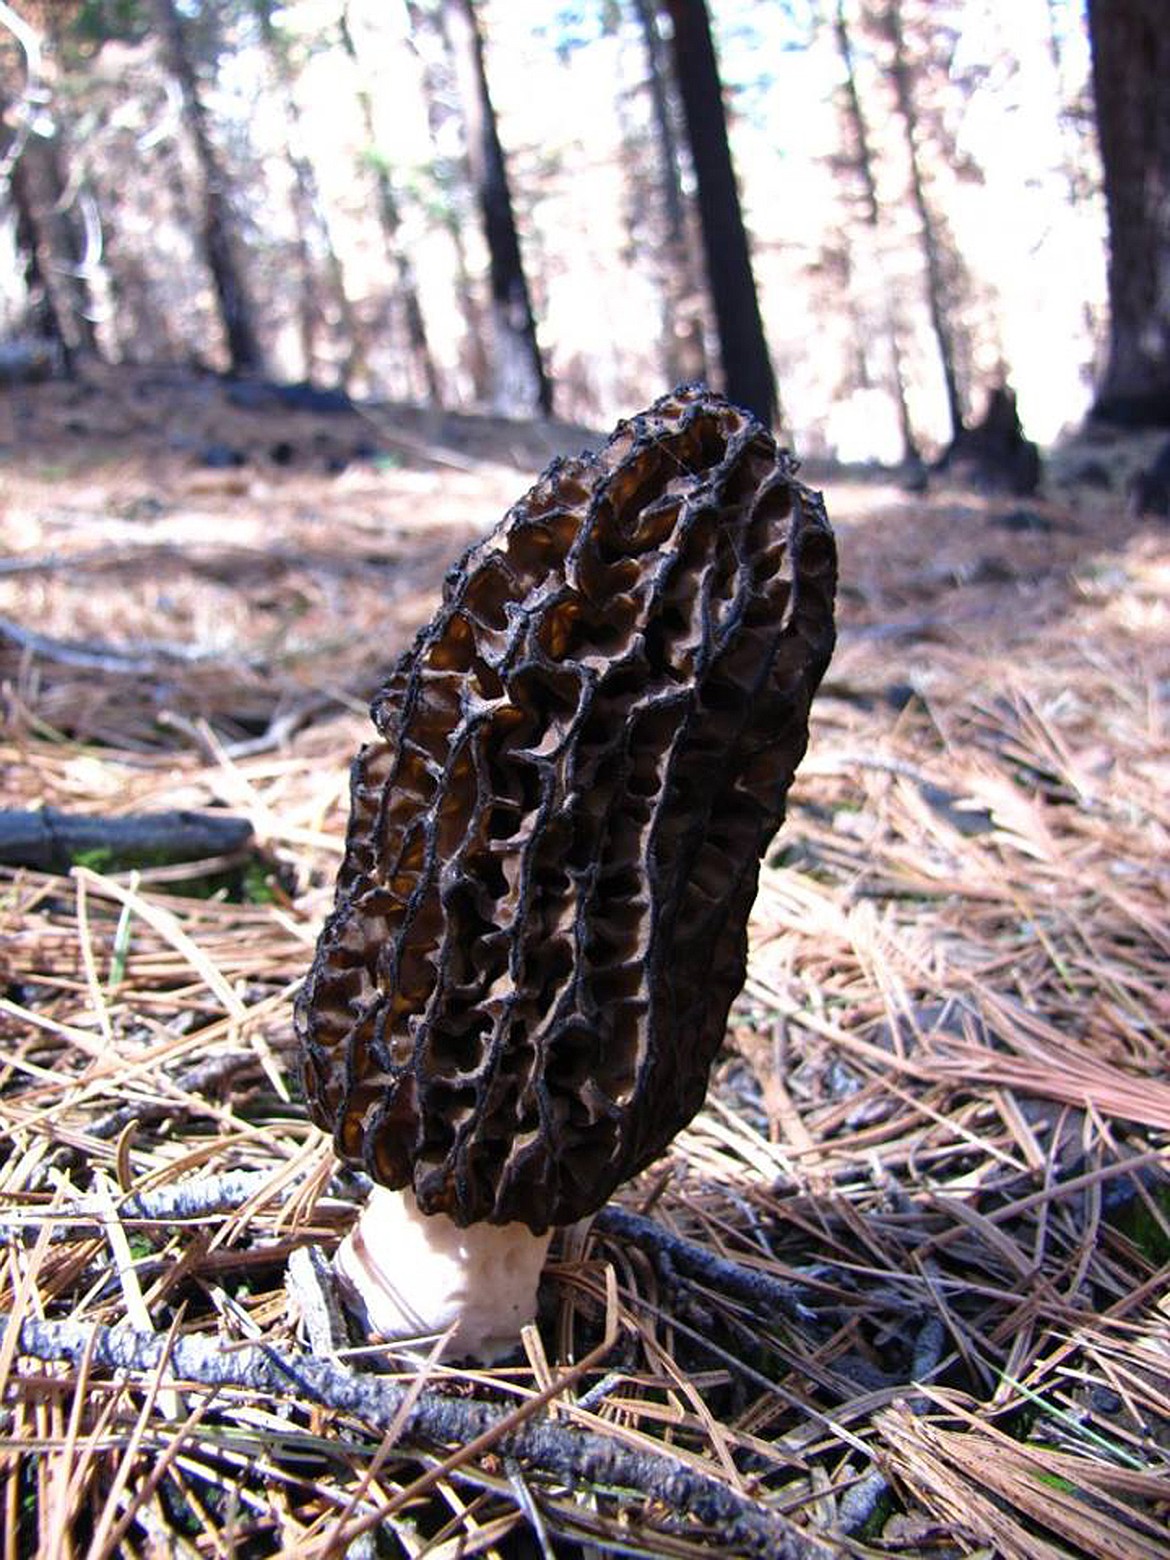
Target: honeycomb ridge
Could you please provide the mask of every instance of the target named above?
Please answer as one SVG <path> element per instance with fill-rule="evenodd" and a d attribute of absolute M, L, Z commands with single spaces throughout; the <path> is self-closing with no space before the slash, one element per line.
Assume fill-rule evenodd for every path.
<path fill-rule="evenodd" d="M 600 453 L 554 462 L 493 530 L 447 573 L 440 609 L 393 668 L 370 708 L 379 736 L 358 754 L 351 771 L 351 815 L 335 901 L 296 1011 L 306 1093 L 314 1120 L 333 1134 L 338 1154 L 392 1189 L 412 1185 L 421 1209 L 466 1223 L 523 1221 L 536 1233 L 594 1212 L 618 1185 L 654 1159 L 698 1110 L 746 966 L 747 924 L 761 856 L 783 818 L 787 790 L 806 747 L 809 705 L 834 647 L 835 548 L 821 498 L 794 479 L 795 464 L 753 417 L 702 387 L 683 386 L 616 429 Z"/>

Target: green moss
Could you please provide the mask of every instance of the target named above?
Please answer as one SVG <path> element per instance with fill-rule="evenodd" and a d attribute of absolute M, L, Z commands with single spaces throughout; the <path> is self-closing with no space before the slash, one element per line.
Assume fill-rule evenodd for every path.
<path fill-rule="evenodd" d="M 115 854 L 111 848 L 102 846 L 76 852 L 70 857 L 71 865 L 84 867 L 96 873 L 106 873 L 119 869 L 114 866 Z"/>
<path fill-rule="evenodd" d="M 1150 1189 L 1146 1197 L 1136 1195 L 1110 1218 L 1109 1222 L 1122 1234 L 1126 1236 L 1155 1269 L 1170 1263 L 1170 1185 L 1161 1185 Z"/>
<path fill-rule="evenodd" d="M 250 904 L 265 905 L 274 903 L 276 899 L 275 881 L 272 873 L 266 863 L 253 859 L 246 863 L 240 875 L 240 888 L 243 901 Z"/>
<path fill-rule="evenodd" d="M 152 892 L 202 900 L 219 899 L 229 903 L 263 905 L 275 903 L 278 898 L 278 873 L 271 862 L 252 856 L 242 862 L 212 873 L 194 873 L 189 877 L 175 877 L 164 882 L 149 885 Z M 132 852 L 119 852 L 107 845 L 75 852 L 69 857 L 71 864 L 102 874 L 126 873 L 164 866 L 173 868 L 179 864 L 165 851 L 136 850 Z"/>

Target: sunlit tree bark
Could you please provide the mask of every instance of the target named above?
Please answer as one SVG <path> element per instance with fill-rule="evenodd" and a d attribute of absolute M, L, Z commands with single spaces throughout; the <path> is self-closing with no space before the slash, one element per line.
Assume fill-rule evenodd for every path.
<path fill-rule="evenodd" d="M 1170 425 L 1170 21 L 1164 0 L 1088 0 L 1094 88 L 1110 235 L 1108 282 L 1111 313 L 1109 356 L 1093 410 L 1098 417 L 1135 425 Z"/>
<path fill-rule="evenodd" d="M 730 151 L 720 78 L 705 0 L 665 0 L 664 11 L 670 17 L 674 66 L 683 106 L 695 175 L 708 281 L 719 337 L 725 390 L 729 397 L 771 425 L 777 417 L 777 394 L 774 374 L 764 334 L 749 249 Z"/>

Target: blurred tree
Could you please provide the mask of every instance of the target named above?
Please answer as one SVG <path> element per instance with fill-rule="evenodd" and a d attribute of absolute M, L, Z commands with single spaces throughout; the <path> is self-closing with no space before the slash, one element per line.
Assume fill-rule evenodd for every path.
<path fill-rule="evenodd" d="M 442 392 L 426 329 L 413 262 L 401 239 L 401 217 L 389 165 L 379 146 L 372 96 L 367 73 L 353 35 L 348 0 L 343 0 L 339 13 L 338 24 L 343 49 L 353 68 L 357 82 L 357 98 L 367 142 L 368 156 L 374 175 L 377 200 L 376 207 L 387 251 L 396 272 L 398 292 L 404 312 L 407 337 L 420 392 L 435 406 L 442 405 Z"/>
<path fill-rule="evenodd" d="M 35 332 L 56 344 L 66 373 L 72 375 L 79 354 L 97 352 L 92 306 L 87 285 L 87 219 L 76 210 L 76 191 L 71 187 L 60 129 L 46 119 L 27 139 L 10 172 L 11 199 L 17 215 L 16 240 L 25 262 L 25 280 L 30 302 L 30 323 Z M 6 109 L 0 97 L 0 116 Z"/>
<path fill-rule="evenodd" d="M 212 279 L 225 335 L 231 371 L 239 375 L 262 371 L 263 355 L 254 322 L 252 306 L 235 251 L 232 216 L 226 176 L 219 166 L 185 33 L 184 24 L 175 0 L 153 0 L 154 12 L 168 68 L 179 88 L 184 119 L 201 173 L 201 219 L 199 226 L 202 252 Z"/>
<path fill-rule="evenodd" d="M 153 20 L 152 0 L 71 0 L 48 0 L 59 22 L 67 17 L 69 30 L 75 41 L 83 47 L 92 48 L 114 39 L 126 42 L 140 42 L 150 33 Z"/>
<path fill-rule="evenodd" d="M 719 340 L 725 390 L 730 399 L 754 412 L 768 425 L 776 420 L 778 403 L 775 379 L 762 324 L 749 247 L 730 152 L 720 78 L 705 0 L 663 0 L 662 9 L 670 21 L 674 68 L 682 102 L 695 179 L 708 282 Z"/>
<path fill-rule="evenodd" d="M 1093 410 L 1096 417 L 1132 425 L 1170 425 L 1170 21 L 1165 0 L 1088 0 L 1094 88 L 1110 238 L 1108 281 L 1111 316 L 1108 360 Z"/>
<path fill-rule="evenodd" d="M 950 443 L 960 438 L 964 428 L 964 413 L 959 381 L 956 342 L 952 319 L 954 301 L 948 279 L 947 250 L 941 218 L 928 198 L 914 71 L 903 21 L 902 0 L 886 0 L 875 21 L 890 49 L 890 72 L 909 165 L 909 191 L 918 226 L 924 264 L 926 303 L 942 371 L 950 426 Z"/>
<path fill-rule="evenodd" d="M 325 322 L 318 287 L 314 249 L 324 266 L 333 303 L 336 308 L 345 344 L 344 379 L 348 382 L 364 366 L 365 350 L 362 326 L 348 296 L 345 280 L 312 159 L 307 148 L 296 91 L 296 73 L 290 51 L 290 38 L 280 25 L 278 0 L 248 0 L 277 90 L 287 130 L 285 154 L 290 170 L 301 343 L 305 377 L 312 379 L 317 362 L 318 346 Z"/>
<path fill-rule="evenodd" d="M 442 15 L 452 51 L 464 119 L 467 127 L 467 154 L 477 193 L 489 255 L 493 334 L 493 405 L 497 411 L 513 415 L 552 414 L 552 391 L 538 344 L 528 285 L 523 265 L 505 161 L 486 75 L 483 43 L 473 0 L 442 0 Z"/>
<path fill-rule="evenodd" d="M 845 169 L 856 181 L 860 193 L 862 221 L 870 265 L 875 269 L 880 265 L 879 233 L 882 223 L 875 164 L 875 154 L 857 80 L 852 32 L 844 0 L 836 0 L 830 23 L 843 72 L 842 101 L 846 144 Z M 906 376 L 898 315 L 899 301 L 891 289 L 885 289 L 883 329 L 888 360 L 885 387 L 892 396 L 896 405 L 905 463 L 916 463 L 920 458 L 910 416 L 906 391 Z M 867 355 L 865 338 L 857 342 L 864 365 Z M 854 269 L 849 245 L 844 253 L 850 274 Z M 846 279 L 848 294 L 852 297 L 851 274 Z M 859 332 L 865 332 L 865 320 L 858 318 Z"/>
<path fill-rule="evenodd" d="M 0 181 L 6 177 L 16 217 L 16 242 L 23 257 L 25 285 L 29 301 L 29 323 L 36 334 L 55 344 L 66 372 L 72 372 L 78 352 L 97 352 L 92 303 L 87 283 L 87 256 L 92 223 L 79 209 L 79 191 L 70 178 L 68 152 L 61 120 L 53 112 L 53 97 L 41 35 L 31 23 L 4 4 L 0 6 L 0 22 L 11 32 L 23 55 L 23 80 L 17 83 L 0 76 Z"/>
<path fill-rule="evenodd" d="M 708 371 L 704 339 L 697 258 L 693 254 L 681 177 L 681 164 L 670 95 L 670 73 L 668 53 L 660 26 L 660 14 L 653 0 L 633 0 L 645 48 L 652 123 L 658 150 L 658 177 L 663 219 L 656 257 L 660 268 L 663 303 L 663 352 L 666 377 L 672 383 L 706 379 Z"/>
<path fill-rule="evenodd" d="M 473 400 L 484 403 L 491 397 L 491 371 L 485 341 L 484 312 L 471 274 L 464 228 L 473 201 L 471 173 L 465 154 L 451 155 L 450 142 L 454 134 L 463 150 L 466 128 L 461 121 L 450 45 L 443 22 L 441 0 L 405 0 L 410 24 L 410 46 L 421 68 L 422 87 L 433 158 L 426 172 L 426 204 L 430 213 L 449 239 L 454 263 L 454 292 L 462 326 L 459 344 L 460 367 L 468 375 Z"/>

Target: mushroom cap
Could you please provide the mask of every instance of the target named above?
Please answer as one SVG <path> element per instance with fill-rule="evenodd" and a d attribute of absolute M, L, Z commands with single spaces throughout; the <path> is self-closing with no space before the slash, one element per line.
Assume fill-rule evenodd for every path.
<path fill-rule="evenodd" d="M 657 1157 L 700 1107 L 732 1002 L 745 980 L 748 920 L 762 854 L 782 820 L 787 790 L 806 747 L 809 705 L 834 648 L 835 549 L 821 498 L 794 479 L 795 463 L 754 417 L 701 387 L 683 386 L 616 429 L 600 453 L 552 463 L 525 497 L 447 575 L 440 609 L 397 663 L 371 705 L 379 738 L 361 750 L 351 769 L 351 820 L 334 904 L 296 1011 L 311 1116 L 333 1135 L 338 1153 L 392 1189 L 411 1185 L 420 1208 L 463 1224 L 522 1222 L 536 1233 L 595 1212 L 617 1186 Z"/>

